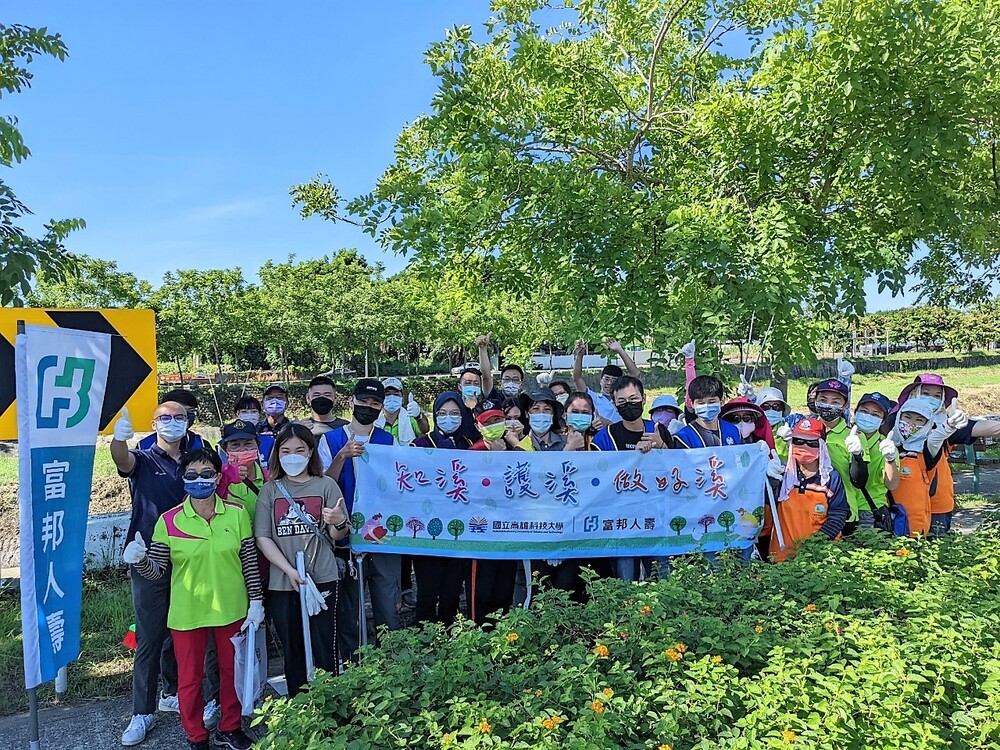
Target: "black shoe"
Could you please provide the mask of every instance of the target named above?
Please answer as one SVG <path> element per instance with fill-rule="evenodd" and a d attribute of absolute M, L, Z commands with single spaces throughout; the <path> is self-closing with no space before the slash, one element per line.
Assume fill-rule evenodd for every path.
<path fill-rule="evenodd" d="M 247 735 L 240 729 L 229 732 L 216 732 L 214 738 L 214 742 L 217 746 L 234 750 L 248 750 L 252 747 L 253 743 Z"/>
<path fill-rule="evenodd" d="M 208 739 L 203 740 L 195 742 L 189 740 L 189 746 L 190 750 L 210 750 L 210 745 Z"/>

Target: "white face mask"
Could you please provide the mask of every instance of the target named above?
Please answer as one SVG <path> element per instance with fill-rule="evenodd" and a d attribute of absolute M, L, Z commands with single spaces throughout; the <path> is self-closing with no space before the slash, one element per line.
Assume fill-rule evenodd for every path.
<path fill-rule="evenodd" d="M 168 443 L 173 443 L 182 439 L 185 435 L 187 431 L 187 426 L 186 422 L 179 422 L 172 419 L 169 423 L 165 424 L 158 422 L 156 424 L 156 432 L 158 436 Z"/>
<path fill-rule="evenodd" d="M 302 474 L 307 468 L 310 457 L 298 454 L 287 454 L 280 456 L 279 461 L 282 468 L 288 476 L 293 477 Z"/>
<path fill-rule="evenodd" d="M 738 425 L 738 429 L 739 433 L 744 439 L 750 436 L 753 432 L 755 428 L 755 424 L 741 421 Z"/>
<path fill-rule="evenodd" d="M 242 411 L 237 416 L 238 419 L 250 424 L 256 424 L 260 419 L 260 413 L 253 411 Z"/>
<path fill-rule="evenodd" d="M 562 405 L 565 406 L 569 399 L 570 394 L 566 393 L 561 393 L 556 396 L 556 400 Z"/>

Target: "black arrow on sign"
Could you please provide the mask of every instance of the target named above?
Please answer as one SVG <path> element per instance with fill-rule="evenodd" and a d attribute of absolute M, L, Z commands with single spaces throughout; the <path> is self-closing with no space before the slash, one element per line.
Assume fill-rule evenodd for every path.
<path fill-rule="evenodd" d="M 15 401 L 16 397 L 15 368 L 15 349 L 4 337 L 0 335 L 0 414 L 5 413 Z"/>
<path fill-rule="evenodd" d="M 99 429 L 104 429 L 109 425 L 136 390 L 153 370 L 101 313 L 96 311 L 65 311 L 49 310 L 46 314 L 61 328 L 76 329 L 111 334 L 111 354 L 107 381 Z M 2 350 L 0 350 L 0 362 L 2 362 Z"/>

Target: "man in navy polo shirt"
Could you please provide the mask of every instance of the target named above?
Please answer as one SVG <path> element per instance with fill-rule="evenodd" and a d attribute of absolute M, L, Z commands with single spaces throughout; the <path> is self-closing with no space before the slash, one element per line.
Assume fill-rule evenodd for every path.
<path fill-rule="evenodd" d="M 288 393 L 286 388 L 279 383 L 272 383 L 264 390 L 262 399 L 265 416 L 257 426 L 257 433 L 261 436 L 275 436 L 286 425 L 291 423 L 286 414 L 288 402 Z"/>
<path fill-rule="evenodd" d="M 175 389 L 165 394 L 160 400 L 160 405 L 169 402 L 179 403 L 185 407 L 187 415 L 187 440 L 186 449 L 196 449 L 202 447 L 203 443 L 202 438 L 191 430 L 197 418 L 198 401 L 196 397 L 191 391 L 184 389 Z M 157 443 L 157 436 L 155 432 L 137 441 L 137 449 L 147 450 Z"/>
<path fill-rule="evenodd" d="M 346 426 L 326 433 L 321 439 L 325 440 L 334 459 L 326 474 L 337 481 L 343 493 L 349 514 L 353 512 L 356 483 L 354 461 L 364 453 L 366 444 L 392 445 L 396 442 L 390 433 L 373 425 L 381 413 L 385 398 L 383 385 L 377 379 L 362 379 L 357 382 L 352 397 L 352 419 Z M 401 557 L 393 554 L 371 554 L 365 556 L 363 568 L 367 587 L 370 593 L 376 627 L 384 625 L 390 630 L 400 629 L 399 609 L 401 602 Z M 359 646 L 360 627 L 359 618 L 361 604 L 356 580 L 346 580 L 340 589 L 338 600 L 338 634 L 342 659 L 351 659 Z"/>
<path fill-rule="evenodd" d="M 127 410 L 123 410 L 122 417 L 115 423 L 111 454 L 120 476 L 128 478 L 132 503 L 132 514 L 126 540 L 132 542 L 137 536 L 150 546 L 154 526 L 162 513 L 178 505 L 184 497 L 184 487 L 178 460 L 189 447 L 188 429 L 188 411 L 185 405 L 177 402 L 164 402 L 155 409 L 151 425 L 155 432 L 155 443 L 148 449 L 129 450 L 127 442 L 135 436 Z M 169 575 L 152 581 L 134 572 L 130 575 L 135 616 L 137 646 L 133 668 L 133 717 L 122 736 L 122 745 L 129 746 L 141 743 L 155 722 L 155 710 L 177 712 L 177 666 L 167 625 L 170 583 Z M 214 695 L 218 690 L 218 669 L 207 669 L 206 674 L 210 684 L 207 694 Z M 208 704 L 204 717 L 210 722 L 215 717 L 214 705 Z M 160 675 L 164 679 L 164 692 L 158 696 Z"/>

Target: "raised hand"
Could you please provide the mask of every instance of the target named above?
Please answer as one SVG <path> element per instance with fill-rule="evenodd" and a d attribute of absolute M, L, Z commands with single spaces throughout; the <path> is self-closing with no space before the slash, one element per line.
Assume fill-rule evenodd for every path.
<path fill-rule="evenodd" d="M 415 418 L 419 418 L 422 413 L 422 409 L 416 401 L 412 392 L 409 395 L 408 402 L 406 408 L 406 412 L 409 417 Z"/>
<path fill-rule="evenodd" d="M 845 448 L 853 455 L 858 456 L 862 454 L 863 450 L 863 445 L 859 433 L 859 429 L 857 425 L 854 425 L 849 434 L 845 439 Z"/>
<path fill-rule="evenodd" d="M 776 432 L 777 437 L 781 439 L 786 442 L 790 442 L 792 437 L 793 429 L 786 424 L 782 424 Z"/>
<path fill-rule="evenodd" d="M 136 532 L 134 540 L 126 545 L 123 551 L 122 557 L 124 562 L 128 564 L 136 564 L 147 558 L 147 548 L 139 532 Z"/>
<path fill-rule="evenodd" d="M 491 337 L 491 333 L 487 333 L 476 337 L 475 342 L 478 349 L 487 348 L 490 342 Z"/>
<path fill-rule="evenodd" d="M 340 497 L 333 508 L 323 508 L 321 513 L 323 522 L 329 526 L 341 526 L 346 523 L 348 519 L 343 497 Z"/>
<path fill-rule="evenodd" d="M 135 434 L 133 426 L 130 420 L 128 408 L 123 406 L 121 416 L 115 423 L 113 428 L 114 434 L 114 440 L 125 442 L 132 439 Z"/>
<path fill-rule="evenodd" d="M 952 399 L 947 411 L 947 417 L 946 424 L 953 432 L 965 428 L 968 424 L 969 420 L 965 412 L 957 407 L 957 399 Z"/>
<path fill-rule="evenodd" d="M 689 343 L 680 348 L 680 353 L 687 359 L 693 359 L 695 356 L 695 341 L 693 338 Z"/>
<path fill-rule="evenodd" d="M 879 449 L 885 461 L 891 463 L 896 461 L 898 457 L 898 449 L 893 440 L 892 437 L 887 437 L 879 443 Z"/>
<path fill-rule="evenodd" d="M 736 391 L 738 396 L 752 400 L 754 397 L 754 391 L 753 387 L 746 379 L 744 374 L 740 374 L 740 382 L 737 387 Z"/>

